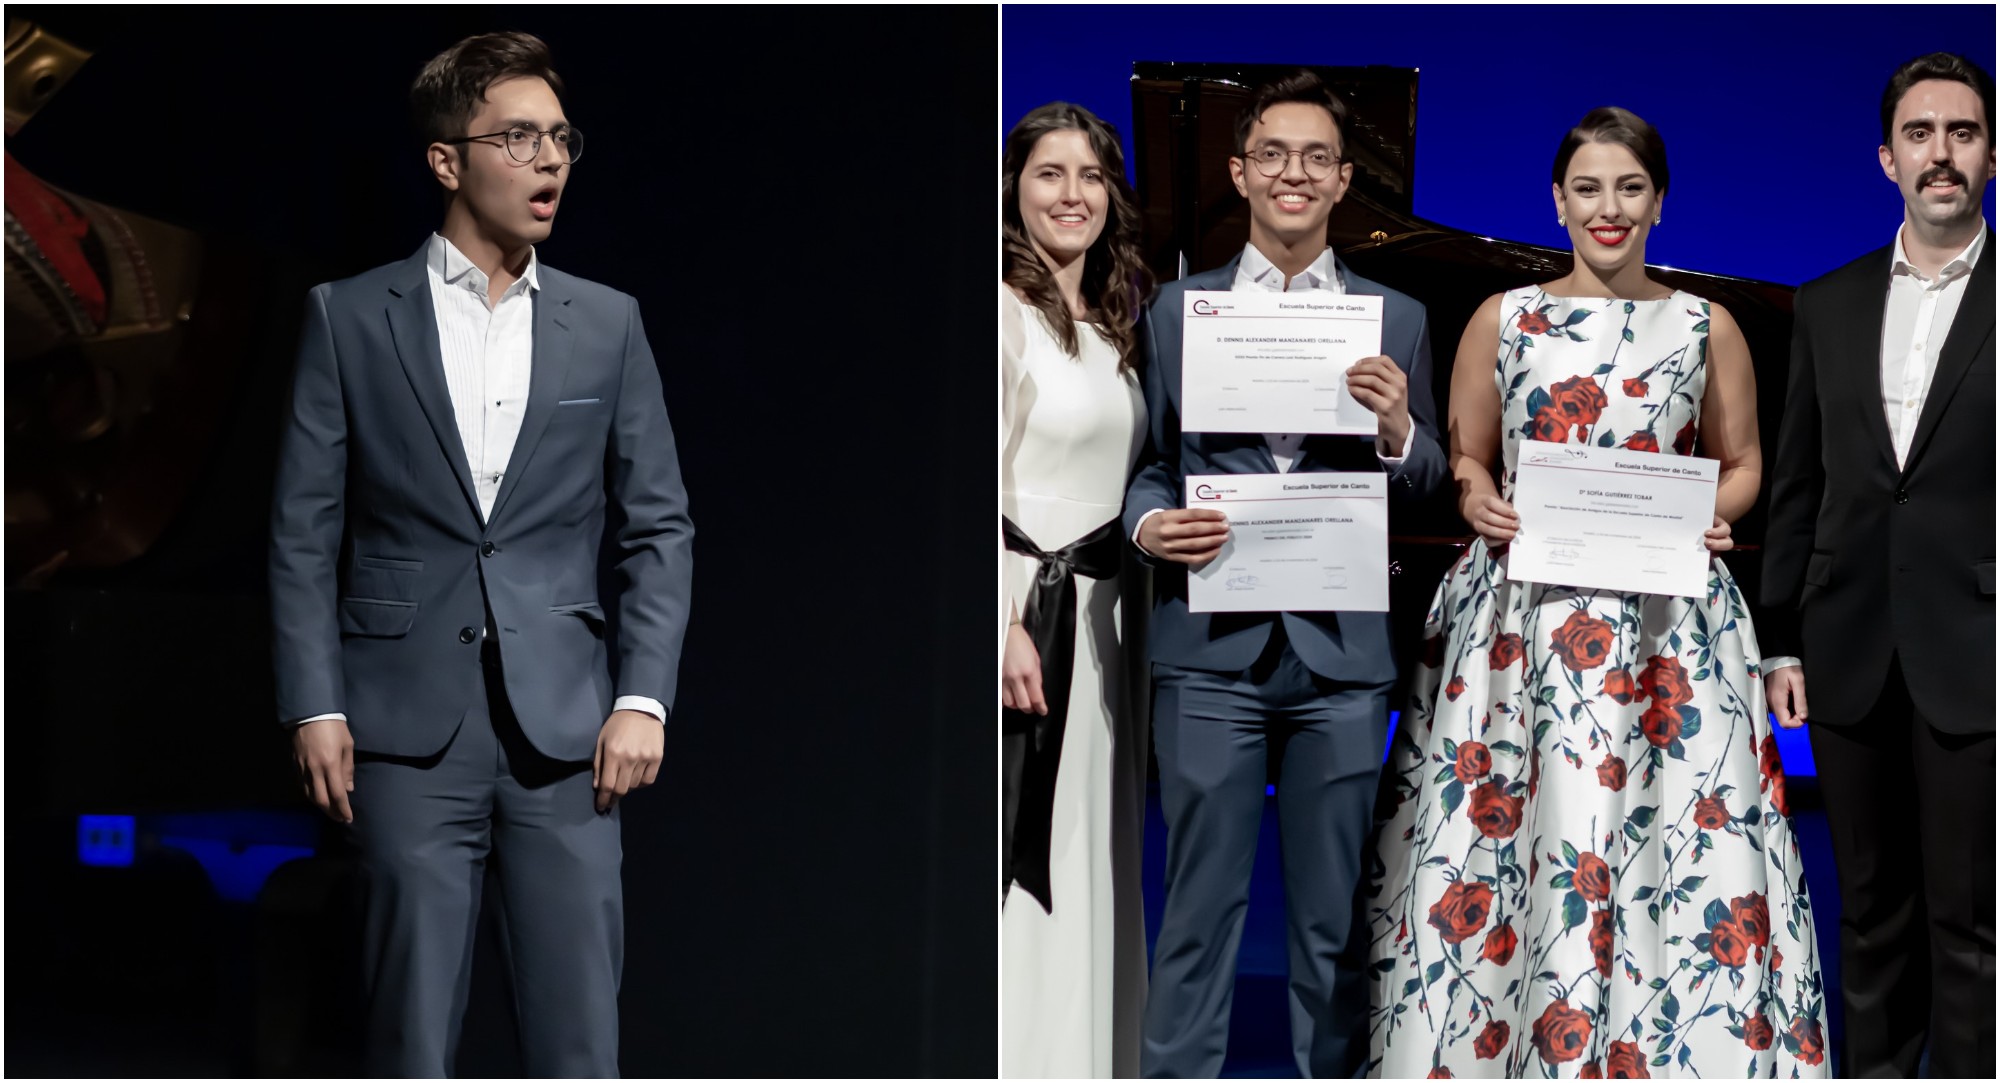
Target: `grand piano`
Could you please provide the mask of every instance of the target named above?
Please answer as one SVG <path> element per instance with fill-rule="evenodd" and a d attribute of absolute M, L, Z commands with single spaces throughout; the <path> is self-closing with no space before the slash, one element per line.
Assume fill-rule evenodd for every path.
<path fill-rule="evenodd" d="M 1434 353 L 1433 392 L 1441 428 L 1447 416 L 1452 358 L 1467 321 L 1482 300 L 1500 291 L 1560 277 L 1572 267 L 1569 251 L 1480 236 L 1413 214 L 1418 75 L 1413 69 L 1371 66 L 1311 68 L 1349 105 L 1351 137 L 1345 154 L 1356 163 L 1351 187 L 1329 222 L 1329 245 L 1356 271 L 1425 303 Z M 1139 197 L 1145 258 L 1160 282 L 1223 264 L 1240 250 L 1249 233 L 1249 211 L 1221 164 L 1234 149 L 1234 122 L 1256 86 L 1299 69 L 1296 65 L 1140 62 L 1133 68 L 1133 178 Z M 1781 284 L 1649 265 L 1657 280 L 1727 307 L 1748 338 L 1758 381 L 1760 426 L 1767 460 L 1775 446 L 1789 351 L 1793 288 Z M 1391 610 L 1397 646 L 1406 663 L 1440 578 L 1475 536 L 1455 511 L 1455 494 L 1448 484 L 1421 506 L 1396 508 L 1391 521 Z M 1749 599 L 1758 595 L 1765 498 L 1733 528 L 1737 545 L 1726 561 Z"/>

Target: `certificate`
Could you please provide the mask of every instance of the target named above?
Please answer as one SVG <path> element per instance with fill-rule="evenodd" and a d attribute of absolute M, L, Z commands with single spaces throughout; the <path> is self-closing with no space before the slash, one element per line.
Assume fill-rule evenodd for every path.
<path fill-rule="evenodd" d="M 1189 432 L 1336 434 L 1376 435 L 1377 415 L 1352 397 L 1345 384 L 1346 371 L 1356 360 L 1381 354 L 1382 298 L 1311 291 L 1276 293 L 1241 291 L 1188 291 L 1184 300 L 1181 428 Z"/>
<path fill-rule="evenodd" d="M 1387 493 L 1386 474 L 1308 472 L 1287 474 L 1191 476 L 1186 479 L 1188 508 L 1215 508 L 1224 512 L 1231 531 L 1218 556 L 1200 569 L 1189 571 L 1188 600 L 1190 612 L 1342 611 L 1388 611 Z"/>
<path fill-rule="evenodd" d="M 1615 448 L 1523 442 L 1519 453 L 1513 502 L 1521 524 L 1508 556 L 1508 579 L 1594 589 L 1696 598 L 1706 592 L 1710 557 L 1702 536 L 1713 525 L 1719 463 L 1715 460 Z"/>

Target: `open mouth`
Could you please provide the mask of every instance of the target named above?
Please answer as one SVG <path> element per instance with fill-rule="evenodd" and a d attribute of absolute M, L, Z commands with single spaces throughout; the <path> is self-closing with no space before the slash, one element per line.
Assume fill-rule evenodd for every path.
<path fill-rule="evenodd" d="M 1082 214 L 1059 214 L 1051 217 L 1059 227 L 1070 229 L 1081 229 L 1088 225 L 1088 219 Z"/>
<path fill-rule="evenodd" d="M 551 186 L 538 191 L 531 196 L 529 200 L 532 212 L 539 218 L 546 219 L 551 218 L 554 214 L 559 193 L 555 187 Z"/>
<path fill-rule="evenodd" d="M 1298 193 L 1281 193 L 1274 197 L 1280 210 L 1289 213 L 1302 213 L 1309 207 L 1311 200 L 1308 196 Z"/>
<path fill-rule="evenodd" d="M 1620 245 L 1626 238 L 1630 231 L 1630 227 L 1591 227 L 1587 231 L 1600 244 L 1608 247 Z"/>

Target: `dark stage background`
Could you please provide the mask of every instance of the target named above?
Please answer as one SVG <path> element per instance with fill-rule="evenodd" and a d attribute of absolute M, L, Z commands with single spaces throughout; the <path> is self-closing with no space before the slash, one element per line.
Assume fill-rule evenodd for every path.
<path fill-rule="evenodd" d="M 522 28 L 545 38 L 568 85 L 567 114 L 589 139 L 542 260 L 637 296 L 661 370 L 697 528 L 694 608 L 660 782 L 625 804 L 627 941 L 621 1060 L 626 1075 L 989 1076 L 995 1072 L 996 757 L 992 737 L 993 456 L 991 128 L 997 107 L 994 10 L 515 8 L 122 9 L 9 6 L 96 55 L 7 146 L 21 166 L 71 193 L 199 231 L 207 248 L 190 349 L 234 371 L 219 391 L 219 424 L 188 498 L 147 554 L 113 570 L 65 569 L 30 590 L 10 558 L 6 621 L 6 1065 L 9 1075 L 346 1074 L 354 1069 L 339 848 L 296 793 L 286 739 L 273 720 L 264 591 L 265 524 L 280 406 L 308 287 L 409 256 L 438 222 L 439 201 L 407 119 L 407 87 L 424 60 L 469 33 Z M 505 995 L 486 947 L 459 1065 L 468 1074 L 506 1074 L 515 1067 Z M 35 465 L 10 446 L 9 476 Z"/>
<path fill-rule="evenodd" d="M 1590 109 L 1609 103 L 1629 108 L 1660 129 L 1673 172 L 1661 226 L 1648 238 L 1649 259 L 1673 267 L 1796 285 L 1892 241 L 1903 211 L 1878 162 L 1880 94 L 1897 64 L 1932 51 L 1955 51 L 1994 71 L 1995 11 L 1991 5 L 1586 6 L 1329 4 L 1268 6 L 1013 7 L 1003 12 L 1003 125 L 1052 99 L 1079 102 L 1119 128 L 1132 159 L 1132 63 L 1142 61 L 1388 66 L 1419 69 L 1414 186 L 1416 215 L 1480 235 L 1543 245 L 1566 246 L 1550 194 L 1549 168 L 1563 134 Z"/>

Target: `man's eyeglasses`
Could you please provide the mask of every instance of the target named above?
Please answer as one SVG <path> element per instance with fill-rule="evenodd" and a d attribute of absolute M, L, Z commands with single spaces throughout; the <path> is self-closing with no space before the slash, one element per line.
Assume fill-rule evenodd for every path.
<path fill-rule="evenodd" d="M 1323 181 L 1330 177 L 1343 159 L 1327 150 L 1317 149 L 1304 151 L 1288 150 L 1273 146 L 1265 146 L 1237 156 L 1254 166 L 1260 174 L 1268 178 L 1278 177 L 1286 170 L 1290 158 L 1295 155 L 1300 158 L 1302 168 L 1310 180 Z"/>
<path fill-rule="evenodd" d="M 553 138 L 557 152 L 566 162 L 573 164 L 581 157 L 582 135 L 576 128 L 564 126 L 545 131 L 517 125 L 504 131 L 441 141 L 447 144 L 460 144 L 484 139 L 501 138 L 508 155 L 518 162 L 531 163 L 539 158 L 544 137 Z"/>

